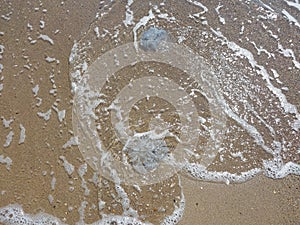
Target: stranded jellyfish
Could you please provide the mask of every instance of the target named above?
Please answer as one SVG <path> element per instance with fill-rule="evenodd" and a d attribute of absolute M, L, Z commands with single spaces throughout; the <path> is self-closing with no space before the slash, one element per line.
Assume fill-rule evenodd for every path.
<path fill-rule="evenodd" d="M 143 50 L 148 51 L 156 51 L 160 46 L 160 45 L 163 41 L 167 41 L 169 40 L 169 36 L 167 32 L 165 30 L 156 28 L 157 27 L 150 27 L 150 28 L 142 33 L 140 40 L 140 45 Z"/>
<path fill-rule="evenodd" d="M 166 143 L 160 136 L 162 135 L 157 135 L 152 131 L 148 131 L 150 132 L 138 133 L 128 139 L 122 151 L 127 154 L 130 163 L 135 170 L 139 173 L 144 174 L 153 171 L 158 167 L 160 162 L 165 158 L 169 151 Z"/>

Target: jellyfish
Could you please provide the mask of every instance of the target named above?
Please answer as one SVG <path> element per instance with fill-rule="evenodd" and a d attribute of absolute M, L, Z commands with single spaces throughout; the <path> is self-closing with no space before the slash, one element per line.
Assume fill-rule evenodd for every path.
<path fill-rule="evenodd" d="M 167 32 L 168 31 L 154 27 L 152 27 L 142 33 L 140 40 L 140 45 L 143 50 L 148 51 L 154 51 L 158 50 L 162 42 L 167 41 L 169 40 L 169 36 Z"/>
<path fill-rule="evenodd" d="M 138 133 L 129 138 L 124 146 L 123 151 L 127 155 L 130 164 L 131 164 L 135 171 L 141 174 L 145 174 L 152 171 L 156 170 L 160 163 L 164 160 L 168 153 L 169 149 L 164 139 L 157 135 L 152 131 L 142 133 Z"/>

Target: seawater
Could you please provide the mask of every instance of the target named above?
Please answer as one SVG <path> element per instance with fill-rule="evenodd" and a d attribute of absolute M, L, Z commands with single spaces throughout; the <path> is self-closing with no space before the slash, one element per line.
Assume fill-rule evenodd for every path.
<path fill-rule="evenodd" d="M 124 114 L 124 106 L 120 102 L 130 102 L 134 96 L 117 95 L 125 87 L 134 88 L 134 79 L 146 76 L 147 80 L 145 88 L 155 89 L 149 75 L 166 78 L 165 92 L 172 92 L 167 83 L 171 80 L 177 82 L 192 100 L 183 97 L 178 99 L 183 104 L 193 103 L 198 114 L 197 123 L 200 144 L 193 149 L 184 149 L 189 157 L 179 173 L 161 183 L 152 184 L 148 186 L 125 187 L 121 178 L 115 172 L 113 167 L 108 169 L 113 176 L 111 180 L 104 178 L 99 182 L 99 209 L 102 219 L 92 224 L 153 224 L 158 222 L 145 214 L 148 197 L 141 201 L 138 197 L 134 198 L 131 193 L 137 196 L 147 196 L 147 191 L 154 189 L 160 190 L 164 187 L 169 187 L 159 193 L 162 199 L 160 224 L 177 224 L 184 212 L 185 202 L 180 182 L 180 173 L 202 181 L 233 183 L 245 182 L 259 174 L 275 179 L 283 178 L 291 174 L 300 175 L 300 142 L 299 138 L 300 116 L 297 106 L 299 102 L 290 96 L 299 96 L 297 85 L 293 85 L 288 78 L 298 76 L 300 67 L 296 52 L 298 45 L 299 22 L 293 12 L 300 10 L 300 3 L 287 1 L 280 3 L 265 4 L 259 1 L 249 1 L 239 4 L 239 10 L 233 16 L 233 7 L 204 1 L 193 1 L 187 0 L 171 6 L 166 2 L 155 2 L 147 4 L 140 2 L 128 1 L 126 5 L 119 3 L 103 5 L 86 33 L 75 42 L 69 59 L 71 84 L 73 93 L 89 90 L 88 83 L 81 79 L 89 70 L 89 66 L 100 56 L 112 49 L 132 41 L 136 48 L 141 37 L 145 39 L 147 31 L 160 31 L 160 35 L 154 35 L 154 42 L 150 42 L 153 35 L 147 35 L 146 50 L 155 51 L 159 41 L 166 40 L 186 46 L 204 59 L 205 68 L 213 76 L 208 79 L 202 79 L 202 83 L 191 80 L 188 74 L 158 63 L 145 62 L 120 69 L 113 78 L 104 77 L 105 85 L 98 93 L 89 93 L 90 108 L 82 108 L 84 112 L 95 119 L 97 131 L 102 140 L 94 145 L 100 152 L 106 146 L 121 159 L 131 150 L 131 159 L 124 163 L 136 162 L 136 169 L 144 174 L 153 170 L 159 170 L 158 164 L 169 153 L 171 162 L 176 166 L 176 160 L 172 160 L 172 151 L 181 141 L 181 135 L 186 134 L 192 136 L 180 122 L 180 117 L 189 120 L 193 115 L 176 113 L 176 109 L 157 96 L 143 95 L 143 89 L 136 93 L 142 96 L 138 102 L 134 102 L 133 109 Z M 158 133 L 168 130 L 169 136 L 158 143 L 163 146 L 163 156 L 150 160 L 139 161 L 140 154 L 134 155 L 135 149 L 126 150 L 126 141 L 141 134 L 148 134 L 149 130 Z M 20 205 L 14 204 L 0 209 L 0 222 L 7 224 L 65 224 L 59 219 L 44 213 L 34 215 L 26 214 Z M 120 199 L 119 214 L 112 215 L 110 202 Z M 74 166 L 61 156 L 66 171 L 70 176 L 74 171 Z M 168 190 L 173 189 L 178 202 L 170 203 Z M 64 146 L 78 145 L 82 140 L 76 136 Z M 41 112 L 37 115 L 47 121 L 51 115 L 51 111 Z M 49 36 L 41 34 L 38 38 L 53 45 L 53 41 Z M 85 203 L 79 213 L 81 217 L 78 224 L 84 224 Z M 20 143 L 25 142 L 25 127 L 20 123 L 21 132 Z M 106 188 L 111 189 L 113 196 L 103 196 L 100 191 Z M 9 158 L 2 156 L 0 159 L 9 167 L 14 166 Z M 86 172 L 86 165 L 81 168 L 82 187 L 86 187 L 83 176 Z M 14 133 L 9 133 L 5 144 L 7 148 L 10 144 Z M 65 113 L 55 108 L 62 122 Z M 222 109 L 222 115 L 216 115 L 218 111 L 210 105 L 218 105 L 218 110 Z M 115 11 L 124 14 L 123 19 L 114 16 Z M 116 55 L 113 64 L 118 67 L 120 61 Z M 214 90 L 207 94 L 204 84 Z M 154 155 L 159 151 L 149 143 Z M 102 155 L 96 155 L 94 160 L 104 159 Z M 33 91 L 36 95 L 40 89 L 34 87 Z M 140 204 L 139 208 L 134 207 L 133 201 Z M 140 72 L 144 74 L 139 76 L 129 75 Z M 291 33 L 288 41 L 285 32 Z M 113 27 L 104 21 L 112 21 Z M 209 139 L 215 145 L 207 145 Z M 56 87 L 53 81 L 53 95 Z M 203 162 L 203 158 L 212 159 L 207 161 Z M 152 197 L 158 194 L 153 190 Z"/>

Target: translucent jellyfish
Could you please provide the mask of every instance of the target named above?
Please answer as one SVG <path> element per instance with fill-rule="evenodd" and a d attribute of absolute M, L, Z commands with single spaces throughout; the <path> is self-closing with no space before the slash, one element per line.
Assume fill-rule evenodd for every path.
<path fill-rule="evenodd" d="M 128 156 L 130 163 L 137 172 L 143 174 L 156 170 L 156 169 L 169 152 L 169 148 L 168 148 L 166 143 L 160 136 L 155 134 L 153 131 L 148 131 L 150 132 L 138 133 L 128 139 L 122 151 Z"/>
<path fill-rule="evenodd" d="M 160 46 L 160 45 L 163 41 L 167 41 L 169 40 L 169 36 L 167 32 L 165 30 L 156 28 L 157 27 L 152 27 L 142 33 L 140 40 L 140 47 L 146 51 L 150 50 L 151 51 L 156 51 Z"/>

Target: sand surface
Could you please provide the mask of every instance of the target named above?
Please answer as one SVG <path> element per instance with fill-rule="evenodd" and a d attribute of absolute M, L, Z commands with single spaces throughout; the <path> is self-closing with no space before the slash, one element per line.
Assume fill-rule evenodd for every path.
<path fill-rule="evenodd" d="M 109 201 L 109 185 L 100 187 L 94 171 L 87 165 L 77 146 L 62 147 L 72 138 L 72 103 L 71 84 L 69 76 L 69 57 L 74 41 L 82 38 L 90 30 L 99 6 L 97 1 L 67 1 L 63 2 L 43 1 L 5 1 L 0 7 L 0 14 L 3 15 L 0 22 L 0 44 L 4 46 L 3 57 L 0 61 L 4 68 L 0 75 L 0 84 L 3 84 L 3 89 L 0 93 L 0 116 L 3 123 L 0 127 L 0 155 L 7 156 L 13 161 L 11 165 L 4 163 L 0 164 L 0 208 L 14 203 L 21 204 L 26 213 L 46 212 L 59 218 L 67 224 L 74 224 L 82 219 L 79 212 L 83 204 L 87 203 L 85 210 L 84 222 L 88 224 L 99 220 L 98 198 L 103 198 Z M 300 223 L 300 176 L 291 175 L 276 180 L 259 175 L 244 183 L 236 184 L 215 183 L 195 180 L 185 175 L 180 175 L 182 187 L 186 202 L 185 210 L 180 225 L 199 224 L 290 224 L 295 225 Z M 149 207 L 142 205 L 146 219 L 158 225 L 164 214 L 157 209 L 163 204 L 169 213 L 174 209 L 173 203 L 168 201 L 173 198 L 177 199 L 180 194 L 178 186 L 178 177 L 175 176 L 160 186 L 153 186 L 153 189 L 166 187 L 163 193 L 173 192 L 159 199 L 152 199 Z M 282 65 L 276 70 L 282 74 L 290 72 L 280 80 L 289 86 L 289 91 L 286 95 L 289 101 L 300 108 L 299 93 L 300 82 L 299 69 L 287 69 L 294 65 L 290 62 Z M 212 164 L 211 169 L 222 169 L 235 171 L 240 165 L 234 161 L 221 167 L 219 161 Z M 250 163 L 247 168 L 262 164 L 261 158 L 269 158 L 268 154 L 262 152 L 248 156 L 258 164 Z M 64 158 L 76 168 L 69 175 L 64 167 Z M 24 143 L 19 143 L 21 132 L 21 124 L 27 131 Z M 286 157 L 296 163 L 300 163 L 299 152 Z M 120 213 L 120 208 L 104 208 L 106 213 Z M 14 134 L 11 142 L 6 148 L 4 145 L 11 130 Z M 299 138 L 299 132 L 291 133 L 284 131 L 282 135 Z M 47 112 L 51 108 L 50 120 L 37 115 Z M 132 35 L 125 32 L 122 41 L 132 40 Z M 137 199 L 136 208 L 143 199 L 150 199 L 148 194 Z M 299 42 L 295 43 L 296 59 L 299 59 Z M 115 7 L 110 16 L 118 18 L 118 7 Z M 114 26 L 114 20 L 106 20 L 103 26 Z M 173 6 L 177 16 L 189 9 L 176 10 Z M 300 146 L 299 139 L 294 138 L 293 146 Z M 299 37 L 299 28 L 290 38 Z M 40 34 L 49 36 L 53 42 L 41 37 Z M 11 118 L 12 122 L 6 128 L 4 123 Z M 177 184 L 172 188 L 167 188 L 171 181 Z M 203 56 L 211 57 L 210 52 L 203 52 Z M 59 115 L 65 112 L 65 117 L 60 121 Z M 299 12 L 293 9 L 300 22 Z M 235 34 L 225 29 L 229 36 Z M 282 38 L 282 42 L 288 43 L 288 39 Z M 242 149 L 237 142 L 232 144 Z M 212 19 L 211 26 L 218 21 Z M 268 59 L 261 58 L 261 63 Z M 246 30 L 250 33 L 256 30 Z M 286 27 L 287 33 L 291 29 Z M 230 11 L 225 15 L 229 16 Z"/>

